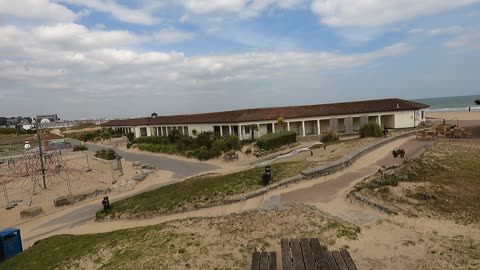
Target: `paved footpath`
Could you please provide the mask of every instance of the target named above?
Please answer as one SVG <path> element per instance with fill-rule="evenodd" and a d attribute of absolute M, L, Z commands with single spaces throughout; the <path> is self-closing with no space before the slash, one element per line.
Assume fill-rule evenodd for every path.
<path fill-rule="evenodd" d="M 308 181 L 273 190 L 261 196 L 237 203 L 164 216 L 143 220 L 95 222 L 91 219 L 74 222 L 68 222 L 51 226 L 38 226 L 33 228 L 26 225 L 23 232 L 26 237 L 24 241 L 27 247 L 40 239 L 59 234 L 85 234 L 101 232 L 107 232 L 121 229 L 152 225 L 168 221 L 193 217 L 210 217 L 275 206 L 297 202 L 301 202 L 317 206 L 321 209 L 355 223 L 368 222 L 369 216 L 373 219 L 383 214 L 355 204 L 347 204 L 345 196 L 354 185 L 377 171 L 382 166 L 399 165 L 403 160 L 393 158 L 391 153 L 392 149 L 404 148 L 410 158 L 414 158 L 424 152 L 431 143 L 417 141 L 410 136 L 387 144 L 371 152 L 360 158 L 351 166 L 341 171 L 328 176 L 321 177 Z M 76 212 L 80 210 L 72 209 Z M 87 205 L 84 207 L 92 207 Z"/>
<path fill-rule="evenodd" d="M 174 173 L 174 177 L 179 179 L 196 175 L 203 172 L 215 170 L 219 169 L 219 167 L 212 165 L 200 162 L 194 162 L 171 158 L 147 153 L 133 153 L 125 151 L 117 147 L 110 147 L 96 144 L 92 143 L 84 143 L 91 151 L 95 152 L 104 148 L 112 148 L 115 152 L 121 156 L 126 160 L 131 162 L 138 161 L 143 164 L 149 164 L 153 166 L 159 170 L 169 171 Z M 73 146 L 79 144 L 79 140 L 67 139 L 65 141 L 70 142 Z"/>

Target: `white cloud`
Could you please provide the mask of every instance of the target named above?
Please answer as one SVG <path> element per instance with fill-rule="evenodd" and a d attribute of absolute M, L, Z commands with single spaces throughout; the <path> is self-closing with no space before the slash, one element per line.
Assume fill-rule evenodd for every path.
<path fill-rule="evenodd" d="M 312 11 L 320 17 L 320 21 L 324 24 L 335 27 L 380 27 L 422 16 L 429 15 L 450 10 L 478 2 L 480 0 L 385 0 L 313 0 L 311 6 Z"/>
<path fill-rule="evenodd" d="M 73 22 L 77 16 L 74 12 L 63 6 L 52 2 L 48 0 L 0 0 L 0 15 L 12 16 L 23 19 L 43 21 L 50 22 Z"/>
<path fill-rule="evenodd" d="M 463 32 L 463 33 L 456 36 L 452 39 L 444 43 L 444 47 L 451 49 L 467 51 L 480 51 L 480 34 L 478 30 L 472 29 L 474 30 L 470 29 Z"/>
<path fill-rule="evenodd" d="M 152 25 L 160 21 L 150 13 L 157 7 L 153 6 L 149 6 L 144 9 L 133 9 L 119 4 L 114 0 L 55 0 L 59 2 L 72 4 L 78 6 L 87 7 L 95 10 L 99 12 L 109 13 L 118 20 L 131 23 L 147 25 Z"/>
<path fill-rule="evenodd" d="M 349 54 L 326 52 L 261 52 L 218 54 L 188 57 L 182 53 L 154 51 L 138 52 L 127 47 L 117 48 L 143 38 L 133 36 L 127 32 L 119 31 L 92 30 L 76 24 L 58 24 L 32 28 L 9 26 L 0 27 L 0 88 L 7 86 L 12 92 L 16 89 L 28 89 L 28 96 L 34 96 L 36 91 L 50 89 L 54 89 L 69 99 L 96 100 L 113 97 L 117 98 L 129 95 L 133 91 L 147 95 L 171 95 L 175 93 L 186 95 L 185 91 L 206 91 L 218 83 L 238 84 L 283 81 L 292 76 L 304 76 L 304 74 L 314 74 L 311 79 L 318 77 L 317 73 L 348 70 L 372 64 L 385 58 L 406 53 L 410 48 L 404 44 L 396 44 L 376 51 Z M 224 87 L 226 92 L 230 87 Z"/>
<path fill-rule="evenodd" d="M 246 18 L 258 16 L 263 11 L 270 7 L 276 7 L 280 9 L 290 9 L 295 8 L 304 4 L 307 0 L 180 0 L 181 5 L 189 12 L 198 14 L 215 13 L 223 12 L 232 13 L 236 13 L 238 16 Z"/>
<path fill-rule="evenodd" d="M 460 26 L 450 26 L 452 27 L 440 28 L 432 29 L 427 33 L 432 36 L 445 35 L 450 35 L 459 34 L 463 32 L 464 30 L 464 28 Z"/>
<path fill-rule="evenodd" d="M 189 11 L 193 13 L 200 13 L 221 12 L 237 12 L 243 9 L 245 5 L 246 0 L 180 0 L 179 2 Z"/>
<path fill-rule="evenodd" d="M 159 43 L 161 44 L 165 44 L 182 42 L 184 41 L 193 39 L 195 36 L 195 34 L 191 32 L 186 32 L 175 30 L 163 30 L 154 35 L 154 40 Z"/>
<path fill-rule="evenodd" d="M 139 41 L 139 38 L 132 34 L 126 31 L 118 31 L 88 30 L 85 26 L 71 23 L 73 24 L 60 24 L 38 27 L 33 30 L 33 33 L 39 41 L 43 41 L 55 46 L 67 49 L 81 49 L 98 47 L 121 46 L 127 44 L 131 44 Z"/>

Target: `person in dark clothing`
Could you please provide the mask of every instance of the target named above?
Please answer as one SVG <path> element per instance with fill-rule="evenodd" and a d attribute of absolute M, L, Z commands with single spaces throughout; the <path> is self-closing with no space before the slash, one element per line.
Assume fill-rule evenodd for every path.
<path fill-rule="evenodd" d="M 388 133 L 388 127 L 386 126 L 384 126 L 383 132 L 385 139 L 387 137 Z"/>

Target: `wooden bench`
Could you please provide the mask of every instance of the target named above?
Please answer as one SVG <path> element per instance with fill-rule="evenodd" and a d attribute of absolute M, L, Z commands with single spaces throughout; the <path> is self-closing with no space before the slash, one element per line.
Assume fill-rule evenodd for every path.
<path fill-rule="evenodd" d="M 252 258 L 251 270 L 275 270 L 277 269 L 276 258 L 276 252 L 254 252 Z"/>
<path fill-rule="evenodd" d="M 318 239 L 293 239 L 282 239 L 281 242 L 282 262 L 283 270 L 338 270 L 357 270 L 352 258 L 347 250 L 333 251 L 327 251 L 323 250 Z"/>

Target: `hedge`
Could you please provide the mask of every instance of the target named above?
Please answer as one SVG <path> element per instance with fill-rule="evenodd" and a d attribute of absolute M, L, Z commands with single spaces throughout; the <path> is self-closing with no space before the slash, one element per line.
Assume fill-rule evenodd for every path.
<path fill-rule="evenodd" d="M 293 131 L 285 131 L 287 132 L 272 133 L 266 134 L 257 139 L 257 143 L 258 147 L 265 150 L 270 150 L 281 147 L 281 146 L 293 143 L 297 142 L 296 141 L 296 133 Z"/>
<path fill-rule="evenodd" d="M 140 137 L 134 140 L 133 143 L 140 144 L 169 144 L 169 140 L 165 137 L 157 136 L 148 136 L 150 137 L 142 136 L 144 137 Z"/>
<path fill-rule="evenodd" d="M 177 150 L 175 145 L 167 144 L 139 144 L 138 147 L 139 150 L 152 152 L 157 153 L 173 154 L 177 153 Z"/>

